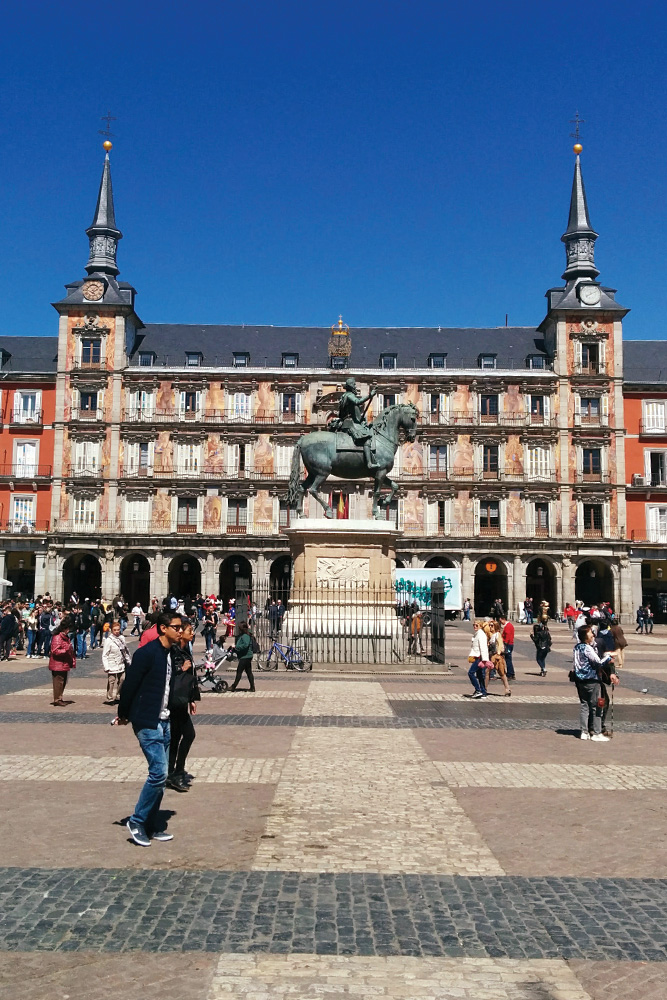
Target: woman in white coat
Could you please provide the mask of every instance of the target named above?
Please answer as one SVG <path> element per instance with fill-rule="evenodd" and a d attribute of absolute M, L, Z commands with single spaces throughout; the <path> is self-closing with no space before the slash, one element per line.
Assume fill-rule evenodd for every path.
<path fill-rule="evenodd" d="M 473 635 L 469 658 L 470 666 L 468 676 L 475 690 L 471 698 L 476 699 L 487 698 L 485 683 L 485 670 L 481 664 L 489 661 L 488 643 L 486 634 L 483 627 L 483 623 L 476 620 L 473 624 Z"/>
<path fill-rule="evenodd" d="M 104 640 L 102 655 L 103 667 L 107 674 L 107 698 L 105 704 L 118 704 L 121 687 L 124 679 L 126 667 L 130 662 L 131 658 L 124 638 L 121 633 L 121 625 L 119 620 L 115 620 L 112 625 Z"/>

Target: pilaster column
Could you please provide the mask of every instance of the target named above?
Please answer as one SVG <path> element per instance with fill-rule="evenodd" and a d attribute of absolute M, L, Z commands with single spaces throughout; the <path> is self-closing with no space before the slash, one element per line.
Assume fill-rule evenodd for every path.
<path fill-rule="evenodd" d="M 633 611 L 635 606 L 633 602 L 633 578 L 632 567 L 628 556 L 622 556 L 620 563 L 620 600 L 618 609 L 614 609 L 624 620 L 632 620 Z"/>
<path fill-rule="evenodd" d="M 116 578 L 115 568 L 114 551 L 110 549 L 106 549 L 103 554 L 102 569 L 102 596 L 107 600 L 113 600 L 117 593 L 119 584 Z"/>
<path fill-rule="evenodd" d="M 509 609 L 513 614 L 517 613 L 519 603 L 525 602 L 526 592 L 526 581 L 524 561 L 520 555 L 515 554 L 513 561 L 513 606 Z"/>
<path fill-rule="evenodd" d="M 556 577 L 556 604 L 557 606 L 555 610 L 562 611 L 564 607 L 563 582 L 563 575 L 562 566 L 558 565 L 555 567 Z"/>
<path fill-rule="evenodd" d="M 462 600 L 469 598 L 474 603 L 474 578 L 472 562 L 468 554 L 464 553 L 461 560 L 461 574 Z"/>
<path fill-rule="evenodd" d="M 206 596 L 217 592 L 215 577 L 215 563 L 213 555 L 210 551 L 206 557 L 203 592 Z"/>
<path fill-rule="evenodd" d="M 46 587 L 46 577 L 47 555 L 46 547 L 43 545 L 35 552 L 35 573 L 34 594 L 44 594 Z"/>
<path fill-rule="evenodd" d="M 569 602 L 574 604 L 575 598 L 575 568 L 571 560 L 570 555 L 563 555 L 562 567 L 561 596 L 562 594 L 563 605 Z"/>

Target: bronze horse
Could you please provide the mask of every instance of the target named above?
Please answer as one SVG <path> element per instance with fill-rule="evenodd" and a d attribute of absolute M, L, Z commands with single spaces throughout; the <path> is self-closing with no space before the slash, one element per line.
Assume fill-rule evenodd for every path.
<path fill-rule="evenodd" d="M 333 510 L 317 491 L 331 474 L 344 479 L 374 478 L 373 505 L 373 516 L 377 519 L 383 518 L 380 505 L 387 507 L 398 490 L 397 484 L 388 475 L 393 467 L 395 455 L 403 434 L 405 440 L 414 441 L 416 437 L 418 410 L 412 403 L 394 405 L 385 409 L 382 414 L 373 421 L 373 450 L 378 469 L 368 470 L 362 446 L 355 447 L 351 439 L 345 450 L 337 450 L 337 440 L 342 432 L 320 431 L 310 432 L 302 436 L 295 446 L 287 499 L 290 506 L 296 507 L 301 513 L 303 498 L 306 492 L 313 496 L 324 509 L 326 518 L 334 518 Z M 381 499 L 380 492 L 385 482 L 391 489 L 391 493 Z M 302 481 L 300 464 L 302 458 L 308 476 Z"/>

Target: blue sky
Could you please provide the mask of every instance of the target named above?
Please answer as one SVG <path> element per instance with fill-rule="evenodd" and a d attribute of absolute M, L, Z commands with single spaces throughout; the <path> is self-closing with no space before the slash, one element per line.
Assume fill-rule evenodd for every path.
<path fill-rule="evenodd" d="M 3 334 L 56 334 L 58 317 L 48 304 L 62 296 L 64 283 L 82 277 L 87 255 L 86 227 L 91 222 L 102 165 L 100 117 L 109 107 L 116 118 L 112 164 L 117 220 L 124 235 L 119 252 L 121 278 L 135 284 L 140 318 L 151 322 L 332 324 L 340 312 L 352 328 L 363 325 L 472 326 L 537 324 L 544 316 L 546 288 L 559 283 L 565 260 L 560 235 L 565 230 L 573 165 L 569 121 L 577 108 L 583 117 L 583 166 L 602 282 L 618 289 L 618 300 L 632 310 L 626 321 L 627 336 L 662 338 L 666 268 L 665 6 L 657 2 L 432 2 L 428 0 L 235 0 L 99 4 L 5 3 L 0 54 L 0 276 Z"/>

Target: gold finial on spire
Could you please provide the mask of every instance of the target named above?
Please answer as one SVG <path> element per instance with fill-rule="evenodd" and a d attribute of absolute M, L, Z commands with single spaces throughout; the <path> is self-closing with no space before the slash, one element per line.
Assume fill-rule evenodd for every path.
<path fill-rule="evenodd" d="M 107 153 L 113 148 L 113 144 L 108 140 L 107 140 L 103 143 L 103 147 Z"/>

